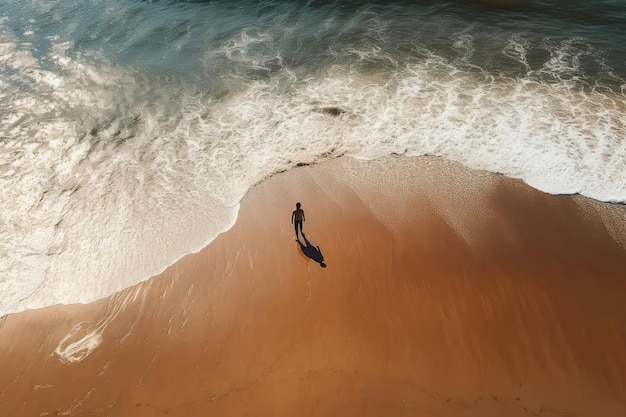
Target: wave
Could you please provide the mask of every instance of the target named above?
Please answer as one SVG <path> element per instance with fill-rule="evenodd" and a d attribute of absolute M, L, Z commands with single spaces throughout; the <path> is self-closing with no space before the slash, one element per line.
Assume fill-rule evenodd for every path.
<path fill-rule="evenodd" d="M 60 303 L 90 302 L 153 276 L 184 255 L 200 249 L 235 222 L 239 202 L 250 187 L 273 174 L 301 164 L 310 164 L 344 156 L 372 159 L 392 154 L 411 156 L 434 155 L 454 160 L 466 166 L 519 178 L 536 188 L 551 193 L 577 193 L 606 202 L 626 202 L 625 85 L 620 89 L 587 82 L 580 78 L 580 45 L 567 41 L 559 43 L 541 67 L 531 65 L 524 36 L 511 36 L 501 53 L 525 68 L 519 77 L 484 69 L 473 60 L 476 45 L 470 35 L 457 35 L 452 46 L 457 55 L 452 59 L 427 48 L 413 51 L 414 60 L 401 61 L 378 46 L 359 47 L 347 44 L 330 50 L 336 57 L 314 73 L 297 70 L 278 55 L 254 47 L 269 42 L 263 31 L 244 31 L 207 52 L 203 62 L 208 66 L 223 58 L 232 70 L 211 74 L 208 81 L 156 76 L 82 56 L 71 42 L 53 39 L 46 55 L 37 57 L 31 44 L 19 39 L 4 27 L 0 44 L 0 111 L 0 173 L 2 216 L 0 259 L 0 315 Z"/>

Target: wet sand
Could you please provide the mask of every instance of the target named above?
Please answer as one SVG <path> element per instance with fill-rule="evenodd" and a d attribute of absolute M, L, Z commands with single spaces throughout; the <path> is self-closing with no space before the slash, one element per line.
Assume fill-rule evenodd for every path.
<path fill-rule="evenodd" d="M 391 158 L 367 162 L 347 158 L 311 167 L 302 167 L 274 176 L 251 190 L 242 203 L 237 224 L 200 252 L 187 256 L 160 275 L 103 300 L 86 305 L 57 306 L 5 316 L 0 323 L 0 415 L 5 416 L 288 416 L 582 416 L 623 417 L 626 409 L 626 207 L 594 202 L 579 196 L 554 196 L 541 193 L 514 179 L 470 170 L 436 158 Z M 299 200 L 306 215 L 304 230 L 311 245 L 303 253 L 288 218 Z M 327 267 L 320 267 L 317 246 Z"/>

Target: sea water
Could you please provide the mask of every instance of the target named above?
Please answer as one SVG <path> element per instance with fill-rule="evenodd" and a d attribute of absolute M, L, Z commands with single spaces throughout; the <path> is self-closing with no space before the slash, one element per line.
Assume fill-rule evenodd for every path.
<path fill-rule="evenodd" d="M 519 178 L 548 193 L 576 193 L 607 202 L 626 202 L 626 3 L 622 1 L 495 1 L 382 1 L 226 0 L 198 1 L 80 0 L 1 0 L 0 11 L 0 315 L 60 303 L 89 302 L 151 277 L 185 254 L 199 250 L 235 222 L 239 201 L 250 187 L 274 173 L 296 166 L 340 157 L 375 158 L 391 154 L 441 156 L 471 167 Z"/>

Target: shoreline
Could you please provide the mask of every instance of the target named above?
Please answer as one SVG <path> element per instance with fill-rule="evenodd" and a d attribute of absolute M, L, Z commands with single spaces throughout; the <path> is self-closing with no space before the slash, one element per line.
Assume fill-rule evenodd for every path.
<path fill-rule="evenodd" d="M 236 224 L 197 253 L 185 256 L 161 274 L 104 299 L 85 305 L 63 305 L 11 314 L 0 319 L 0 351 L 7 368 L 0 373 L 0 404 L 15 415 L 39 415 L 65 411 L 99 415 L 223 415 L 396 415 L 489 416 L 563 413 L 576 416 L 620 416 L 626 409 L 626 309 L 620 299 L 626 288 L 623 271 L 626 266 L 625 209 L 575 196 L 555 196 L 539 192 L 519 180 L 469 169 L 441 159 L 391 157 L 374 161 L 344 160 L 297 168 L 273 176 L 252 188 L 242 200 Z M 313 247 L 321 248 L 326 269 L 301 251 L 288 218 L 296 201 L 301 201 L 306 214 L 304 230 Z"/>
<path fill-rule="evenodd" d="M 213 237 L 207 240 L 192 251 L 184 253 L 174 260 L 155 270 L 156 272 L 145 277 L 131 285 L 125 287 L 104 296 L 87 301 L 62 302 L 34 308 L 29 307 L 22 310 L 11 312 L 0 316 L 0 321 L 11 314 L 19 314 L 29 311 L 43 309 L 56 306 L 69 306 L 77 304 L 85 305 L 105 299 L 127 289 L 149 280 L 156 276 L 160 275 L 187 256 L 196 254 L 207 248 L 221 235 L 228 232 L 234 226 L 238 220 L 241 202 L 245 200 L 250 192 L 260 185 L 276 176 L 280 176 L 299 169 L 315 169 L 319 166 L 323 167 L 336 165 L 365 164 L 385 164 L 385 161 L 402 160 L 414 161 L 409 165 L 420 165 L 422 161 L 437 161 L 443 165 L 456 167 L 454 169 L 484 176 L 494 176 L 501 177 L 506 180 L 521 181 L 526 186 L 546 195 L 574 197 L 581 204 L 589 207 L 593 211 L 612 211 L 611 206 L 621 206 L 626 207 L 626 202 L 618 201 L 605 201 L 592 198 L 579 193 L 563 193 L 553 194 L 534 187 L 521 178 L 510 177 L 503 173 L 471 168 L 464 165 L 457 161 L 440 156 L 429 155 L 416 157 L 394 154 L 373 159 L 365 159 L 350 155 L 346 155 L 321 162 L 301 163 L 286 170 L 279 171 L 252 185 L 237 204 L 231 207 L 232 211 L 232 221 Z M 619 239 L 626 248 L 626 227 L 619 232 Z M 626 209 L 622 219 L 626 222 Z M 607 221 L 612 222 L 612 214 Z M 345 159 L 354 161 L 345 161 Z"/>

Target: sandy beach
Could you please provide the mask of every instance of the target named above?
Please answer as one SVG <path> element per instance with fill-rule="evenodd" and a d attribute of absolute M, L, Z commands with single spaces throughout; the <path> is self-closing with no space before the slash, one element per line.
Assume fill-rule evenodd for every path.
<path fill-rule="evenodd" d="M 57 306 L 5 316 L 0 322 L 0 415 L 5 417 L 68 416 L 393 416 L 498 417 L 513 416 L 624 417 L 626 408 L 626 206 L 601 203 L 578 196 L 553 196 L 536 190 L 518 180 L 465 168 L 443 159 L 390 157 L 370 162 L 346 158 L 317 165 L 300 167 L 274 176 L 253 188 L 242 201 L 236 224 L 200 252 L 186 256 L 159 275 L 105 299 L 86 305 Z M 296 242 L 290 217 L 297 201 L 302 203 L 306 241 Z"/>

